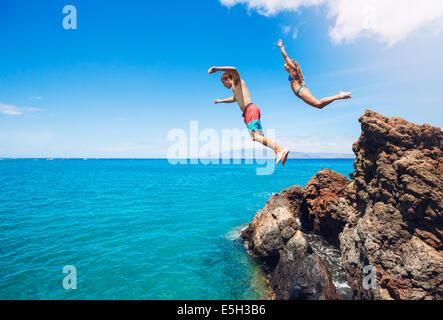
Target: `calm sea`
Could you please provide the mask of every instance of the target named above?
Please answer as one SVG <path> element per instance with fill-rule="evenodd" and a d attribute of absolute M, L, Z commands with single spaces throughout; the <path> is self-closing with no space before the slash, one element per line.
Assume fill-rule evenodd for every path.
<path fill-rule="evenodd" d="M 166 160 L 84 160 L 8 159 L 0 161 L 0 299 L 256 299 L 264 297 L 265 289 L 260 268 L 246 253 L 238 239 L 239 227 L 248 223 L 271 195 L 295 184 L 304 185 L 320 169 L 329 168 L 347 176 L 353 171 L 352 160 L 289 160 L 284 168 L 278 167 L 273 175 L 256 176 L 256 165 L 239 164 L 221 165 L 172 165 Z M 77 290 L 66 290 L 63 286 L 63 267 L 73 265 L 77 272 Z"/>

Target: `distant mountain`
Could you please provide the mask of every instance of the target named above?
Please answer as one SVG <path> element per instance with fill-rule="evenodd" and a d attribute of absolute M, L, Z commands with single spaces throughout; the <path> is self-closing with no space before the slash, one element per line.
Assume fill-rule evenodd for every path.
<path fill-rule="evenodd" d="M 291 159 L 355 159 L 355 155 L 351 154 L 337 153 L 307 153 L 295 152 L 291 152 L 288 158 Z"/>
<path fill-rule="evenodd" d="M 351 154 L 339 153 L 310 153 L 294 152 L 290 152 L 288 159 L 355 159 L 355 155 Z M 254 149 L 249 149 L 241 150 L 237 149 L 237 150 L 228 151 L 220 154 L 220 159 L 226 159 L 251 158 L 254 153 Z M 275 156 L 272 151 L 266 153 L 260 150 L 255 151 L 259 154 L 255 157 L 260 158 L 274 158 Z"/>

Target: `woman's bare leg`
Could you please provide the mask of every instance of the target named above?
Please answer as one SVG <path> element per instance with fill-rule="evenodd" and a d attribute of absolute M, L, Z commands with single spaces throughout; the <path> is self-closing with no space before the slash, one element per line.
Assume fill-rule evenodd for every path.
<path fill-rule="evenodd" d="M 313 96 L 308 88 L 304 88 L 300 93 L 299 95 L 301 99 L 310 105 L 316 108 L 321 109 L 325 107 L 334 101 L 342 99 L 348 99 L 352 97 L 352 93 L 350 92 L 341 92 L 341 91 L 336 95 L 331 97 L 327 97 L 320 100 L 317 99 Z"/>
<path fill-rule="evenodd" d="M 340 92 L 335 96 L 331 97 L 327 97 L 320 100 L 317 105 L 317 108 L 321 109 L 328 105 L 334 101 L 342 99 L 347 99 L 351 98 L 352 94 L 351 92 Z"/>

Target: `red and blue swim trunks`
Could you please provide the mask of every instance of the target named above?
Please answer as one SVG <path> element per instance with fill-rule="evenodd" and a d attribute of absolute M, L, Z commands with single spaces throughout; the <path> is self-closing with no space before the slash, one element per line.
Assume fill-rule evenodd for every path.
<path fill-rule="evenodd" d="M 248 129 L 250 134 L 252 134 L 255 130 L 262 134 L 262 126 L 260 122 L 260 111 L 258 107 L 254 104 L 252 103 L 247 106 L 246 107 L 244 112 L 243 113 L 244 121 Z"/>

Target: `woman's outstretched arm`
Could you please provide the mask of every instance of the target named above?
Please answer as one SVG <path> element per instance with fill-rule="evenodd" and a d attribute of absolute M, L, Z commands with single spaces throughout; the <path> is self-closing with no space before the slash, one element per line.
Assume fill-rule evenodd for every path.
<path fill-rule="evenodd" d="M 295 69 L 296 67 L 286 52 L 281 39 L 279 39 L 277 43 L 277 45 L 280 49 L 282 53 L 284 59 L 287 64 L 288 64 L 291 69 Z"/>
<path fill-rule="evenodd" d="M 352 93 L 350 92 L 340 92 L 336 95 L 331 97 L 326 97 L 320 100 L 319 100 L 312 95 L 309 89 L 305 88 L 303 88 L 299 93 L 299 97 L 305 102 L 310 105 L 316 108 L 321 109 L 325 107 L 331 103 L 336 100 L 344 99 L 348 99 L 352 97 Z M 292 90 L 296 93 L 295 87 L 292 84 Z"/>

